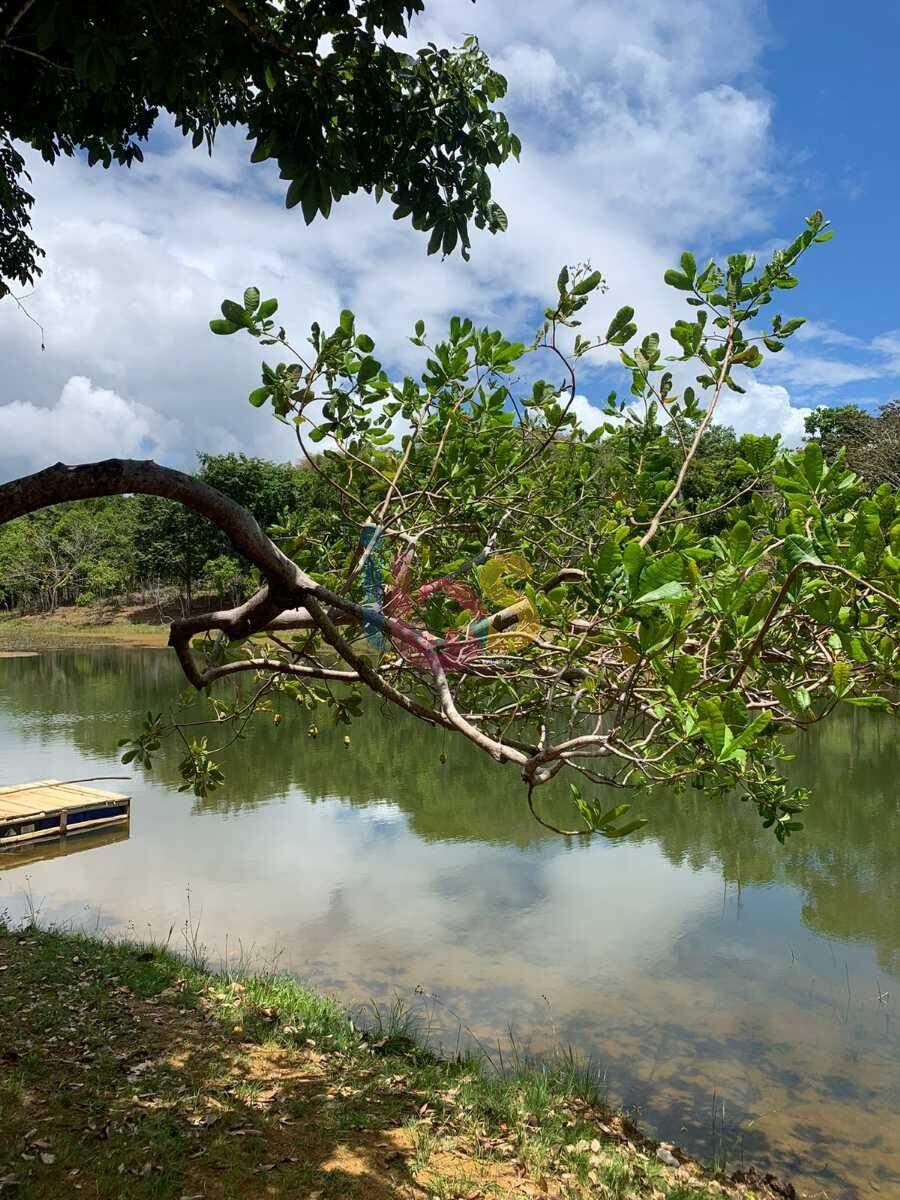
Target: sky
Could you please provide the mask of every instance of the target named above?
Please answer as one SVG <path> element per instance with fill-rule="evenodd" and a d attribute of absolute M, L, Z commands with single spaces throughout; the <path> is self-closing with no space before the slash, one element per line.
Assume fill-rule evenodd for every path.
<path fill-rule="evenodd" d="M 897 233 L 900 6 L 803 0 L 772 6 L 758 0 L 494 0 L 431 0 L 411 29 L 411 43 L 455 44 L 474 32 L 510 82 L 504 108 L 523 143 L 522 158 L 496 172 L 495 195 L 510 215 L 507 234 L 475 236 L 472 262 L 425 256 L 426 240 L 367 196 L 349 197 L 310 227 L 283 205 L 284 187 L 271 163 L 252 166 L 242 132 L 223 131 L 210 159 L 162 121 L 151 138 L 142 167 L 104 171 L 70 159 L 49 168 L 32 156 L 35 237 L 47 250 L 44 274 L 25 303 L 45 336 L 10 302 L 0 303 L 0 480 L 51 464 L 112 456 L 148 457 L 190 470 L 197 450 L 292 458 L 296 447 L 288 431 L 246 401 L 259 379 L 260 348 L 247 337 L 215 338 L 207 329 L 222 300 L 253 284 L 280 301 L 280 317 L 298 341 L 315 319 L 329 329 L 346 306 L 377 342 L 377 356 L 394 373 L 416 372 L 423 364 L 407 339 L 419 316 L 435 334 L 456 313 L 517 336 L 532 332 L 563 264 L 590 260 L 610 288 L 586 313 L 587 328 L 604 329 L 614 309 L 631 303 L 642 332 L 667 332 L 684 303 L 661 279 L 686 247 L 700 259 L 737 250 L 765 252 L 791 239 L 816 207 L 833 220 L 837 236 L 803 260 L 800 287 L 786 295 L 782 312 L 809 318 L 790 346 L 756 372 L 746 396 L 726 395 L 718 418 L 741 432 L 778 432 L 793 446 L 802 440 L 804 416 L 815 407 L 856 401 L 871 409 L 900 393 L 900 245 Z M 578 413 L 589 427 L 600 421 L 596 403 L 626 377 L 607 360 L 579 377 Z"/>

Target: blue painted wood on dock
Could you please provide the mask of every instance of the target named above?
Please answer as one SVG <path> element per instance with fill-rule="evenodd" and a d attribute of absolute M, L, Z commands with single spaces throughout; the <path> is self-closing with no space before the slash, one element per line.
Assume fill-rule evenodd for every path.
<path fill-rule="evenodd" d="M 42 780 L 37 782 L 0 788 L 0 849 L 42 839 L 73 835 L 127 822 L 130 815 L 130 798 L 125 795 L 53 780 Z"/>

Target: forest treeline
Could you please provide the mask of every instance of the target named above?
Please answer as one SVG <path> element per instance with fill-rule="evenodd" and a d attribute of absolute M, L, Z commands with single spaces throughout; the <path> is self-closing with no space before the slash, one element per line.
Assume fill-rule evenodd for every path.
<path fill-rule="evenodd" d="M 56 506 L 14 521 L 0 529 L 0 604 L 8 610 L 51 612 L 59 606 L 131 599 L 144 604 L 170 605 L 174 601 L 187 610 L 198 593 L 213 594 L 224 599 L 237 599 L 251 584 L 249 569 L 233 554 L 227 540 L 215 527 L 175 502 L 147 496 L 114 496 Z M 271 528 L 288 514 L 321 509 L 326 491 L 316 471 L 237 454 L 215 455 L 200 453 L 195 475 L 250 509 L 265 528 Z"/>
<path fill-rule="evenodd" d="M 134 602 L 188 610 L 200 594 L 235 604 L 257 584 L 254 573 L 237 557 L 219 530 L 176 503 L 148 496 L 116 496 L 55 506 L 0 527 L 0 606 L 8 611 L 51 612 L 61 605 Z M 335 501 L 335 491 L 318 470 L 321 462 L 332 479 L 352 466 L 337 455 L 326 454 L 311 464 L 277 463 L 240 454 L 199 454 L 195 475 L 245 506 L 309 570 L 315 573 L 316 547 L 345 535 L 351 527 Z M 818 441 L 829 460 L 843 448 L 849 466 L 871 487 L 884 482 L 900 488 L 900 401 L 894 400 L 872 415 L 856 405 L 816 409 L 806 421 L 807 439 Z M 776 439 L 735 434 L 730 427 L 713 425 L 703 437 L 695 468 L 684 489 L 690 510 L 702 514 L 707 533 L 728 527 L 748 500 L 753 484 L 744 490 L 748 462 L 770 457 Z M 613 490 L 621 439 L 629 436 L 627 426 L 597 445 L 598 469 L 607 472 Z M 674 422 L 669 431 L 667 461 L 656 464 L 661 478 L 674 477 L 681 457 L 680 440 Z M 565 471 L 556 476 L 565 488 Z M 564 509 L 565 495 L 556 498 Z"/>

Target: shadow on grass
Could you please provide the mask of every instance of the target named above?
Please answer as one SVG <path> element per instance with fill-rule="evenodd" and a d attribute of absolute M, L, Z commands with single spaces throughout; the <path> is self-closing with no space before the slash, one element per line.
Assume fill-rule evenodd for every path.
<path fill-rule="evenodd" d="M 379 1062 L 360 1066 L 358 1055 L 328 1050 L 330 1012 L 321 1012 L 319 1024 L 282 1035 L 304 1043 L 304 1052 L 244 1040 L 242 1025 L 227 1026 L 229 1008 L 219 999 L 201 1007 L 192 971 L 158 952 L 29 930 L 0 933 L 0 1192 L 41 1200 L 78 1194 L 163 1199 L 187 1196 L 368 1198 L 422 1195 L 412 1184 L 406 1162 L 411 1141 L 402 1124 L 415 1110 L 414 1099 L 383 1086 Z M 264 1004 L 248 1003 L 237 989 L 234 1021 L 253 1021 L 261 1030 L 271 1018 Z M 309 1032 L 319 1032 L 319 1045 L 306 1045 Z"/>

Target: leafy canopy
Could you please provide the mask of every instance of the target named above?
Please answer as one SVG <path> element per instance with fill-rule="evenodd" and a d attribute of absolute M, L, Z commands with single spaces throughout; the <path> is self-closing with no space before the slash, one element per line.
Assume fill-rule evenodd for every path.
<path fill-rule="evenodd" d="M 201 682 L 253 671 L 266 694 L 285 691 L 309 707 L 335 703 L 335 689 L 362 684 L 518 767 L 539 821 L 538 788 L 565 768 L 573 776 L 572 795 L 585 829 L 619 837 L 644 823 L 607 799 L 609 787 L 635 790 L 661 784 L 750 799 L 781 841 L 798 828 L 806 793 L 788 786 L 778 766 L 789 754 L 789 737 L 826 718 L 841 702 L 897 713 L 900 588 L 900 502 L 889 484 L 872 489 L 836 455 L 829 463 L 814 440 L 800 453 L 786 453 L 775 438 L 743 438 L 728 474 L 735 492 L 718 500 L 714 525 L 689 493 L 722 391 L 744 392 L 746 375 L 779 351 L 804 321 L 772 312 L 776 298 L 794 289 L 801 255 L 832 235 L 818 211 L 794 241 L 761 266 L 743 252 L 699 268 L 690 252 L 665 277 L 689 307 L 664 344 L 656 331 L 640 337 L 630 306 L 609 315 L 600 334 L 582 333 L 582 312 L 604 281 L 590 266 L 562 269 L 542 326 L 529 346 L 454 316 L 447 336 L 433 341 L 420 320 L 411 339 L 424 358 L 420 376 L 393 379 L 374 355 L 375 343 L 346 310 L 330 334 L 314 323 L 307 348 L 298 349 L 276 321 L 277 302 L 250 288 L 210 323 L 217 335 L 248 334 L 277 353 L 248 399 L 293 429 L 301 451 L 331 487 L 342 519 L 323 536 L 315 513 L 297 513 L 278 530 L 279 546 L 309 573 L 332 618 L 283 613 L 280 629 L 294 621 L 303 632 L 290 641 L 265 633 L 224 651 L 219 639 L 210 648 Z M 621 360 L 628 395 L 608 394 L 602 428 L 587 432 L 576 420 L 577 369 L 592 354 Z M 214 783 L 214 747 L 198 739 L 183 763 L 185 784 L 201 791 Z M 537 361 L 546 358 L 566 373 L 562 384 L 537 376 Z M 157 739 L 165 723 L 159 717 L 142 737 Z M 246 701 L 235 695 L 233 714 L 247 717 Z M 343 721 L 353 714 L 343 701 L 335 710 Z"/>
<path fill-rule="evenodd" d="M 519 153 L 519 142 L 494 104 L 507 90 L 473 37 L 454 52 L 431 44 L 413 55 L 394 48 L 387 39 L 404 35 L 409 17 L 424 10 L 424 0 L 284 0 L 156 0 L 152 5 L 135 0 L 34 0 L 1 7 L 0 33 L 0 296 L 4 277 L 24 285 L 34 281 L 42 251 L 29 236 L 31 197 L 23 160 L 12 140 L 32 146 L 48 163 L 83 150 L 90 165 L 142 162 L 142 144 L 165 108 L 195 148 L 205 143 L 211 152 L 217 130 L 224 125 L 243 125 L 254 144 L 252 162 L 274 159 L 286 184 L 286 206 L 300 206 L 306 223 L 329 215 L 333 203 L 358 190 L 391 197 L 397 219 L 410 218 L 415 228 L 430 232 L 429 252 L 451 253 L 458 244 L 467 257 L 471 224 L 495 232 L 506 228 L 506 214 L 492 199 L 488 169 Z"/>

